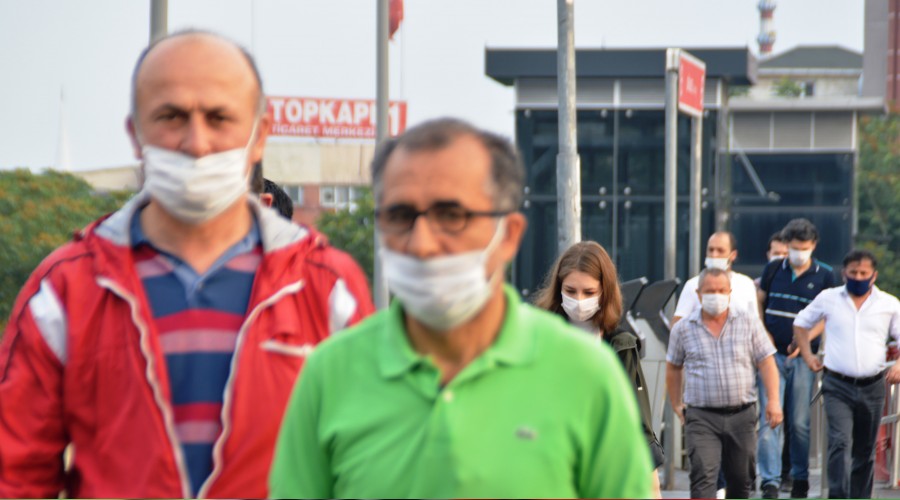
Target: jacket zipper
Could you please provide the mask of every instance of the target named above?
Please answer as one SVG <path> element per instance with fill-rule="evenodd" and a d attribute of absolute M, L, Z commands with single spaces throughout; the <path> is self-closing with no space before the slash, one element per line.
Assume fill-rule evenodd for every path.
<path fill-rule="evenodd" d="M 225 443 L 230 434 L 231 424 L 229 417 L 232 401 L 233 385 L 239 358 L 249 325 L 253 322 L 262 310 L 274 304 L 287 295 L 299 292 L 304 286 L 303 279 L 283 287 L 267 299 L 259 303 L 246 318 L 238 333 L 235 349 L 232 359 L 228 378 L 225 386 L 221 416 L 222 429 L 213 449 L 213 469 L 198 492 L 197 498 L 206 498 L 214 482 L 221 473 L 223 466 L 222 455 Z"/>
<path fill-rule="evenodd" d="M 150 347 L 148 330 L 143 320 L 140 316 L 136 298 L 127 292 L 111 279 L 104 277 L 97 277 L 98 286 L 109 290 L 129 304 L 133 323 L 139 332 L 141 352 L 145 359 L 146 367 L 145 375 L 154 395 L 154 399 L 161 413 L 174 458 L 182 489 L 183 499 L 192 497 L 189 479 L 181 445 L 176 433 L 172 408 L 164 397 L 156 375 L 154 360 Z"/>

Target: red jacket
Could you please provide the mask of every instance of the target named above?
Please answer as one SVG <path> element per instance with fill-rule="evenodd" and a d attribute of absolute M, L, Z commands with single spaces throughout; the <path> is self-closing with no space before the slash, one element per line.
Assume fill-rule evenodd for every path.
<path fill-rule="evenodd" d="M 149 306 L 133 264 L 128 228 L 133 212 L 147 200 L 139 197 L 115 214 L 90 226 L 43 261 L 20 292 L 0 346 L 0 497 L 56 497 L 64 488 L 70 497 L 191 497 L 184 458 L 175 433 L 168 375 Z M 239 333 L 231 373 L 225 388 L 221 434 L 214 448 L 214 469 L 200 491 L 200 497 L 262 498 L 267 496 L 267 478 L 283 410 L 307 353 L 333 331 L 356 322 L 374 310 L 365 277 L 351 257 L 329 246 L 322 236 L 283 220 L 271 210 L 259 210 L 255 203 L 264 252 L 254 283 L 246 318 Z M 71 467 L 64 472 L 62 453 L 72 443 Z"/>

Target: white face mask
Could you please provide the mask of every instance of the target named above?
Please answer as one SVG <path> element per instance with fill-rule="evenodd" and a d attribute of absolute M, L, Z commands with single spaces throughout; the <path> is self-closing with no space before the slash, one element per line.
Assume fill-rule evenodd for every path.
<path fill-rule="evenodd" d="M 795 267 L 799 267 L 805 265 L 810 259 L 812 254 L 812 250 L 808 250 L 802 251 L 801 250 L 789 249 L 789 261 L 791 265 Z"/>
<path fill-rule="evenodd" d="M 145 144 L 142 149 L 145 181 L 143 187 L 170 215 L 187 224 L 198 224 L 209 220 L 221 213 L 249 190 L 248 155 L 256 135 L 257 120 L 254 124 L 247 146 L 196 158 L 179 152 Z"/>
<path fill-rule="evenodd" d="M 728 270 L 730 264 L 727 258 L 716 258 L 706 257 L 705 262 L 705 268 L 712 268 L 724 270 Z"/>
<path fill-rule="evenodd" d="M 502 265 L 489 280 L 485 277 L 487 260 L 504 235 L 506 218 L 499 220 L 495 233 L 487 247 L 481 250 L 423 260 L 390 250 L 382 246 L 381 255 L 388 288 L 403 305 L 404 311 L 435 331 L 446 332 L 464 323 L 480 312 L 492 293 L 492 285 L 502 274 Z"/>
<path fill-rule="evenodd" d="M 783 255 L 773 255 L 769 260 L 769 262 L 773 262 L 782 260 L 786 257 Z"/>
<path fill-rule="evenodd" d="M 728 308 L 730 299 L 729 295 L 723 294 L 701 294 L 701 298 L 702 310 L 712 316 L 718 316 L 724 312 Z"/>
<path fill-rule="evenodd" d="M 568 317 L 574 320 L 584 322 L 590 320 L 599 310 L 599 296 L 589 297 L 582 300 L 578 300 L 569 296 L 561 292 L 562 302 L 562 306 Z"/>

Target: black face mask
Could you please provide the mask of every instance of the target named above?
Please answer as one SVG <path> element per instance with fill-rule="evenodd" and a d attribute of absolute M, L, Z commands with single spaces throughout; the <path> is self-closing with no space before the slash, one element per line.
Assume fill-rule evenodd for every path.
<path fill-rule="evenodd" d="M 846 277 L 846 287 L 849 294 L 856 296 L 862 296 L 866 294 L 871 288 L 874 275 L 867 280 L 857 280 Z"/>

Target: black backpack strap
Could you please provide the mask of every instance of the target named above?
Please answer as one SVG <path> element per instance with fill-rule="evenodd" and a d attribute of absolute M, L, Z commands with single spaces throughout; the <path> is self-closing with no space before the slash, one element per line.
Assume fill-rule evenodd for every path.
<path fill-rule="evenodd" d="M 771 286 L 776 274 L 780 268 L 784 265 L 785 259 L 783 258 L 779 260 L 771 262 L 764 270 L 764 274 L 761 280 L 761 285 L 765 283 L 765 287 L 761 286 L 761 289 L 766 292 L 766 303 L 763 304 L 764 311 L 767 307 L 771 290 Z"/>

